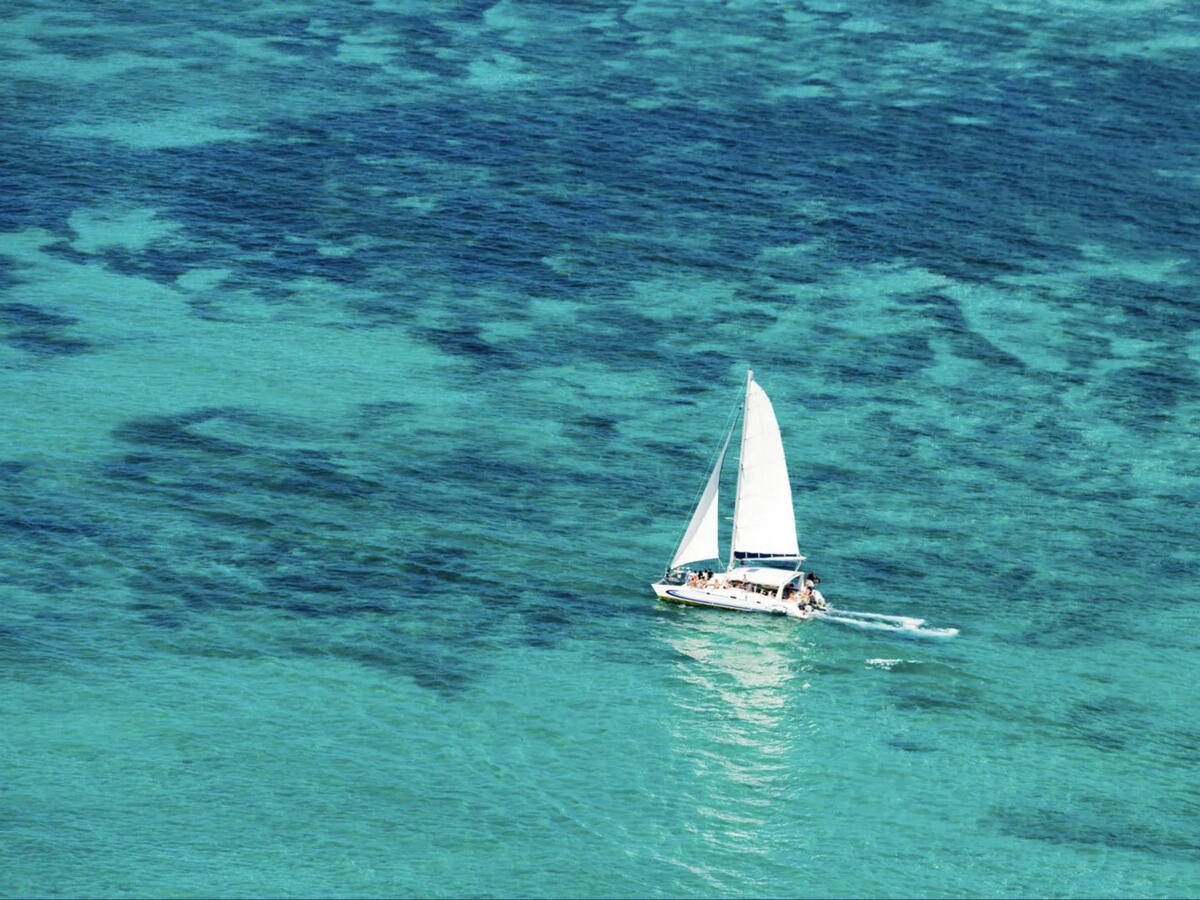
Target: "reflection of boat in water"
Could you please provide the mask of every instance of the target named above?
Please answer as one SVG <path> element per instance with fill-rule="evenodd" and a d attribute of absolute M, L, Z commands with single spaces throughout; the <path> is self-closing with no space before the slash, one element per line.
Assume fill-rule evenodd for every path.
<path fill-rule="evenodd" d="M 866 629 L 940 637 L 956 635 L 957 629 L 928 629 L 920 618 L 832 609 L 799 569 L 806 558 L 799 554 L 792 494 L 780 431 L 771 402 L 750 371 L 747 375 L 745 397 L 740 416 L 742 427 L 729 563 L 725 572 L 696 574 L 685 567 L 713 560 L 720 566 L 718 525 L 719 483 L 726 454 L 737 422 L 730 427 L 688 525 L 663 578 L 652 585 L 657 596 L 665 601 L 739 611 L 785 614 L 801 618 L 813 617 Z"/>
<path fill-rule="evenodd" d="M 672 821 L 714 852 L 688 858 L 686 866 L 707 883 L 703 893 L 719 896 L 733 895 L 746 887 L 726 880 L 731 873 L 719 862 L 728 853 L 766 855 L 777 852 L 780 825 L 777 798 L 798 796 L 811 774 L 804 762 L 812 732 L 818 729 L 807 692 L 810 671 L 805 644 L 788 627 L 745 628 L 741 617 L 716 615 L 668 616 L 657 620 L 655 633 L 674 653 L 668 654 L 671 677 L 664 681 L 662 698 L 673 712 L 662 719 L 668 758 L 689 776 Z M 805 836 L 798 838 L 801 847 L 809 841 Z"/>

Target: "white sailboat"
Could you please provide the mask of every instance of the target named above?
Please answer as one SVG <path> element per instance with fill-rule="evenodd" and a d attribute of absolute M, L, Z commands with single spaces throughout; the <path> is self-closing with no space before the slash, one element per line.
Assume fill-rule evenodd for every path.
<path fill-rule="evenodd" d="M 742 428 L 729 563 L 726 570 L 709 578 L 698 578 L 686 567 L 710 561 L 720 564 L 718 521 L 720 475 L 736 422 L 726 437 L 688 525 L 663 579 L 651 585 L 659 598 L 670 602 L 748 612 L 767 612 L 805 618 L 811 617 L 864 629 L 897 632 L 924 637 L 951 637 L 959 632 L 954 628 L 928 628 L 922 618 L 838 609 L 829 606 L 815 589 L 808 591 L 806 574 L 800 568 L 806 558 L 799 553 L 792 494 L 780 430 L 769 398 L 749 370 L 741 416 Z"/>
<path fill-rule="evenodd" d="M 718 519 L 720 476 L 733 429 L 727 437 L 664 579 L 652 585 L 656 595 L 666 601 L 742 611 L 803 614 L 795 599 L 803 590 L 806 576 L 799 568 L 805 558 L 799 554 L 792 495 L 780 431 L 770 400 L 749 371 L 747 377 L 738 468 L 738 477 L 728 569 L 706 580 L 693 577 L 684 567 L 713 559 L 719 564 Z"/>

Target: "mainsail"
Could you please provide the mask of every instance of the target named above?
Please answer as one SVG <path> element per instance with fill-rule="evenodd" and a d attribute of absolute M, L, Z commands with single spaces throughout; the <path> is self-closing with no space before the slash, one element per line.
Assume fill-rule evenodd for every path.
<path fill-rule="evenodd" d="M 732 433 L 732 428 L 720 452 L 683 538 L 671 562 L 671 568 L 676 568 L 691 562 L 719 558 L 718 533 L 718 498 L 721 469 Z"/>
<path fill-rule="evenodd" d="M 749 372 L 743 418 L 743 427 L 732 537 L 732 559 L 799 558 L 791 489 L 779 427 L 769 398 Z"/>

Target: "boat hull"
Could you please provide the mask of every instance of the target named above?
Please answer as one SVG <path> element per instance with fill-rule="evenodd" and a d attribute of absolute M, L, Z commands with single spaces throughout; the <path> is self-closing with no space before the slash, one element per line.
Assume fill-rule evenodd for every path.
<path fill-rule="evenodd" d="M 665 601 L 688 605 L 709 607 L 741 612 L 762 612 L 776 614 L 787 614 L 794 604 L 790 607 L 777 599 L 753 592 L 734 588 L 700 588 L 662 583 L 656 583 L 651 586 L 659 598 Z"/>

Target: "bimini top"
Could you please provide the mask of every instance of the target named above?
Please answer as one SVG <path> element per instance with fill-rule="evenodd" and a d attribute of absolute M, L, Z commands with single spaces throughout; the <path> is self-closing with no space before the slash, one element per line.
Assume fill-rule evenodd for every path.
<path fill-rule="evenodd" d="M 765 586 L 777 588 L 800 576 L 801 572 L 796 570 L 765 567 L 737 567 L 727 572 L 726 577 L 731 581 L 742 581 Z"/>

